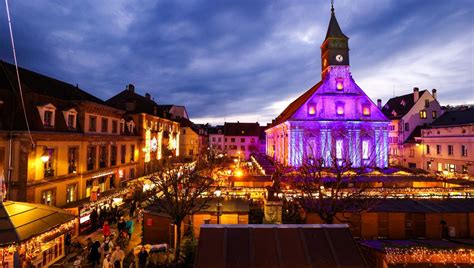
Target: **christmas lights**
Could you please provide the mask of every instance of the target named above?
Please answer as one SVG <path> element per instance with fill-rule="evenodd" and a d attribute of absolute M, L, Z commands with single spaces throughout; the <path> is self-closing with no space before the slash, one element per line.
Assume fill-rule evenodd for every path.
<path fill-rule="evenodd" d="M 385 248 L 386 254 L 384 260 L 389 264 L 404 264 L 406 265 L 412 263 L 428 263 L 435 264 L 433 263 L 446 264 L 474 264 L 474 250 L 462 248 L 458 249 L 438 249 L 423 247 L 413 247 L 411 248 Z"/>

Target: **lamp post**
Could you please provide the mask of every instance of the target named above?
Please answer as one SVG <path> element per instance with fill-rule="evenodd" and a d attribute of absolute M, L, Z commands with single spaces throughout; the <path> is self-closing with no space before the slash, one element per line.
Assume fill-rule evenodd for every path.
<path fill-rule="evenodd" d="M 222 192 L 221 191 L 218 187 L 213 194 L 217 197 L 217 205 L 216 203 L 217 211 L 217 224 L 220 224 L 220 218 L 222 211 L 221 213 L 221 208 L 222 204 L 220 202 L 221 199 L 220 198 Z"/>

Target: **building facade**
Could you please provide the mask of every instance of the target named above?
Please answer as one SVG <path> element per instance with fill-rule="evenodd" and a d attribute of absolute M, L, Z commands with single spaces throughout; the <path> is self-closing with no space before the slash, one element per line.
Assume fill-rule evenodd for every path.
<path fill-rule="evenodd" d="M 421 129 L 430 125 L 435 120 L 441 116 L 444 112 L 437 100 L 437 92 L 434 88 L 431 93 L 427 90 L 420 91 L 416 86 L 412 93 L 392 98 L 383 106 L 382 111 L 390 120 L 389 145 L 389 159 L 390 165 L 398 165 L 413 168 L 424 168 L 421 161 L 422 154 L 422 150 L 420 150 L 419 145 L 414 139 L 421 136 Z"/>
<path fill-rule="evenodd" d="M 219 126 L 209 129 L 209 146 L 214 149 L 228 155 L 228 156 L 241 158 L 242 160 L 249 159 L 250 155 L 259 152 L 260 127 L 258 123 L 227 122 L 226 122 L 225 122 L 224 126 Z"/>
<path fill-rule="evenodd" d="M 0 161 L 7 188 L 7 197 L 12 200 L 60 206 L 91 196 L 94 192 L 99 193 L 120 187 L 123 182 L 136 176 L 138 157 L 136 129 L 134 121 L 125 115 L 125 112 L 109 106 L 105 103 L 75 86 L 20 68 L 25 109 L 24 115 L 16 81 L 15 66 L 0 61 L 0 97 L 1 101 L 0 113 L 2 114 L 0 132 Z"/>
<path fill-rule="evenodd" d="M 369 165 L 383 168 L 388 166 L 388 120 L 379 109 L 355 82 L 350 72 L 348 38 L 341 30 L 335 16 L 333 10 L 326 37 L 321 47 L 322 80 L 289 105 L 272 123 L 266 130 L 266 154 L 284 165 L 299 166 L 309 159 L 322 159 L 325 165 L 331 165 L 333 160 L 351 162 L 352 166 L 358 166 Z"/>
<path fill-rule="evenodd" d="M 474 178 L 474 107 L 463 107 L 451 111 L 447 111 L 428 128 L 421 130 L 421 137 L 416 140 L 421 144 L 417 147 L 421 156 L 422 168 L 434 173 L 447 177 L 461 177 L 470 179 Z"/>
<path fill-rule="evenodd" d="M 143 176 L 150 173 L 158 168 L 163 159 L 179 156 L 180 148 L 179 142 L 180 140 L 180 124 L 168 117 L 163 117 L 170 114 L 160 113 L 160 108 L 156 102 L 151 98 L 150 94 L 146 93 L 144 97 L 135 92 L 135 88 L 131 83 L 127 88 L 115 96 L 107 100 L 107 104 L 125 111 L 128 116 L 132 118 L 137 125 L 137 133 L 139 137 L 138 143 L 139 161 L 139 175 Z"/>

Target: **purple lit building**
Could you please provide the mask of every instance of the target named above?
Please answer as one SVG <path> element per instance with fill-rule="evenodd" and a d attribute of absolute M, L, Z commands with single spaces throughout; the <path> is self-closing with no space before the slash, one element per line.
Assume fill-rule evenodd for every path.
<path fill-rule="evenodd" d="M 374 166 L 382 168 L 388 166 L 388 129 L 389 121 L 380 110 L 380 103 L 376 106 L 355 82 L 350 73 L 348 38 L 341 30 L 332 9 L 330 22 L 325 39 L 321 46 L 322 80 L 290 104 L 272 123 L 266 130 L 266 153 L 282 164 L 293 166 L 299 166 L 309 159 L 323 159 L 325 165 L 331 165 L 334 160 L 341 161 L 345 160 L 351 163 L 353 167 L 364 166 Z"/>

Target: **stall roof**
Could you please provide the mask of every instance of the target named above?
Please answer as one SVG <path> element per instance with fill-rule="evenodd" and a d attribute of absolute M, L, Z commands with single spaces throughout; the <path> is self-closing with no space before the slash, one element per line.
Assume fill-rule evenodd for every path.
<path fill-rule="evenodd" d="M 372 212 L 395 212 L 418 213 L 466 213 L 474 211 L 474 199 L 384 199 L 373 203 L 375 204 L 367 211 Z"/>
<path fill-rule="evenodd" d="M 49 206 L 38 204 L 34 204 L 19 202 L 6 201 L 0 204 L 0 244 L 3 245 L 21 242 L 55 228 L 64 223 L 72 220 L 76 217 L 68 213 L 61 209 Z"/>
<path fill-rule="evenodd" d="M 195 267 L 368 267 L 356 243 L 351 235 L 347 225 L 336 224 L 326 225 L 315 224 L 293 225 L 288 224 L 272 225 L 259 224 L 255 225 L 220 225 L 209 224 L 201 226 L 200 236 Z"/>

